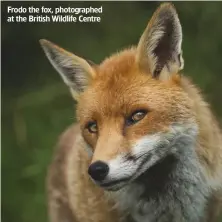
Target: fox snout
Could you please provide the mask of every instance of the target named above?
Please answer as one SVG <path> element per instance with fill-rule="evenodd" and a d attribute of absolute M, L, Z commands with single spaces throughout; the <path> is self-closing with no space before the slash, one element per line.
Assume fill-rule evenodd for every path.
<path fill-rule="evenodd" d="M 91 177 L 93 180 L 100 182 L 103 181 L 108 174 L 109 172 L 109 167 L 105 162 L 101 161 L 97 161 L 93 163 L 89 166 L 88 171 L 88 173 Z"/>

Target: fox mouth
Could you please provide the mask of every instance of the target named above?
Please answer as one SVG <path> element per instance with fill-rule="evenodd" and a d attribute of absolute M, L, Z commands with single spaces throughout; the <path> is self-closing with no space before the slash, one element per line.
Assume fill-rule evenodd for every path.
<path fill-rule="evenodd" d="M 116 191 L 121 189 L 122 188 L 130 181 L 131 177 L 126 177 L 128 178 L 124 178 L 117 180 L 112 180 L 108 182 L 102 182 L 98 184 L 101 187 L 108 191 Z"/>
<path fill-rule="evenodd" d="M 125 176 L 124 178 L 116 179 L 107 179 L 101 182 L 97 182 L 95 183 L 104 189 L 108 191 L 117 191 L 121 189 L 136 179 L 139 175 L 136 174 L 141 170 L 141 169 L 146 162 L 147 161 L 151 158 L 152 155 L 148 154 L 143 154 L 145 155 L 141 155 L 139 159 L 143 157 L 143 159 L 140 164 L 132 175 Z"/>
<path fill-rule="evenodd" d="M 111 181 L 111 184 L 109 183 L 99 185 L 104 189 L 108 191 L 117 191 L 124 187 L 126 184 L 125 182 L 116 182 L 114 185 Z"/>
<path fill-rule="evenodd" d="M 98 185 L 104 189 L 108 191 L 116 191 L 120 190 L 124 187 L 137 180 L 143 172 L 149 170 L 150 167 L 147 168 L 147 166 L 143 171 L 143 166 L 152 158 L 152 154 L 148 153 L 149 154 L 145 154 L 142 156 L 140 156 L 140 158 L 143 157 L 141 162 L 139 166 L 138 164 L 136 171 L 130 176 L 124 178 L 106 181 L 98 183 L 96 184 Z M 158 164 L 158 160 L 157 163 L 155 164 Z"/>

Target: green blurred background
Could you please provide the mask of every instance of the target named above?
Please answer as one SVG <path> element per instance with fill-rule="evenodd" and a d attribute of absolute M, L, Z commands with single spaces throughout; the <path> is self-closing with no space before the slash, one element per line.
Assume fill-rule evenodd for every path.
<path fill-rule="evenodd" d="M 47 222 L 45 186 L 46 169 L 52 157 L 53 149 L 59 134 L 70 124 L 75 121 L 74 103 L 66 87 L 59 76 L 49 63 L 40 47 L 38 40 L 42 38 L 46 38 L 79 55 L 98 63 L 106 56 L 129 45 L 136 44 L 149 19 L 156 8 L 161 3 L 157 2 L 43 2 L 2 2 L 2 139 L 2 222 Z M 199 85 L 220 121 L 222 121 L 222 2 L 175 2 L 183 28 L 184 37 L 183 48 L 185 63 L 185 75 L 191 76 L 194 82 Z M 9 4 L 14 7 L 26 6 L 67 7 L 84 7 L 91 6 L 98 7 L 103 6 L 102 23 L 37 23 L 33 24 L 21 23 L 17 24 L 6 23 L 7 15 L 6 8 Z"/>

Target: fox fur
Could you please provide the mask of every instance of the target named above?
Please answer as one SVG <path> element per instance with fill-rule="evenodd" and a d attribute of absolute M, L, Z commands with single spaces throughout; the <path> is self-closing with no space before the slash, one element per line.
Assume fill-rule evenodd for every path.
<path fill-rule="evenodd" d="M 60 136 L 56 153 L 48 172 L 47 183 L 50 222 L 179 222 L 216 222 L 222 207 L 222 136 L 219 125 L 208 104 L 204 99 L 200 91 L 188 78 L 181 74 L 184 64 L 181 47 L 182 41 L 182 29 L 174 6 L 169 3 L 164 3 L 157 9 L 140 39 L 138 46 L 126 49 L 107 58 L 100 65 L 94 65 L 46 40 L 40 40 L 41 44 L 48 58 L 70 89 L 74 98 L 78 103 L 76 112 L 78 123 L 71 126 Z M 98 182 L 89 177 L 88 170 L 89 166 L 97 161 L 104 161 L 109 167 L 109 172 L 104 181 Z M 138 122 L 131 122 L 134 110 L 141 115 L 141 110 L 147 112 L 142 112 L 143 116 Z M 88 128 L 92 121 L 94 125 L 94 132 Z"/>

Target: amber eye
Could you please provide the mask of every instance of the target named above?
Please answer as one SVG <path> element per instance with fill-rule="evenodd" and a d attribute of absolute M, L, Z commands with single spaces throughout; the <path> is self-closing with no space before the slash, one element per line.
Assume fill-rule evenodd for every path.
<path fill-rule="evenodd" d="M 137 110 L 139 111 L 135 111 L 128 119 L 127 117 L 126 123 L 127 125 L 131 125 L 136 123 L 144 118 L 147 113 L 147 111 L 143 110 Z"/>
<path fill-rule="evenodd" d="M 97 123 L 95 122 L 90 122 L 86 125 L 88 126 L 86 127 L 90 133 L 97 133 L 98 129 L 97 127 Z"/>

